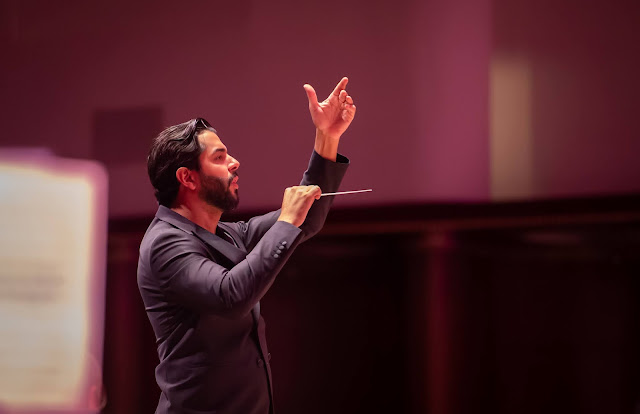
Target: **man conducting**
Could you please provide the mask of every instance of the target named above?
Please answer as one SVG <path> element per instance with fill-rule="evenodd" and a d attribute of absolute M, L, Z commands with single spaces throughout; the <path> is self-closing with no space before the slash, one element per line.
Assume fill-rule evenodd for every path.
<path fill-rule="evenodd" d="M 316 131 L 314 150 L 300 186 L 286 188 L 281 209 L 243 222 L 229 223 L 220 221 L 222 213 L 238 205 L 238 171 L 240 163 L 231 156 L 214 129 L 202 117 L 165 129 L 153 142 L 148 159 L 148 173 L 160 206 L 141 243 L 137 277 L 139 289 L 150 321 L 154 329 L 160 363 L 156 369 L 156 379 L 161 391 L 156 414 L 273 414 L 272 379 L 263 318 L 260 314 L 260 300 L 266 293 L 297 244 L 317 233 L 323 225 L 333 197 L 320 197 L 323 192 L 336 192 L 348 166 L 348 159 L 337 153 L 339 140 L 354 118 L 356 107 L 345 89 L 348 79 L 343 77 L 327 99 L 320 103 L 311 85 L 304 85 Z"/>

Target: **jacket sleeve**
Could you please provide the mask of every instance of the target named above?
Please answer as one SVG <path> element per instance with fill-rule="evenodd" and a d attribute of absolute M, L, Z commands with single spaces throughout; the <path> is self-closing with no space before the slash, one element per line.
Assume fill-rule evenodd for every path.
<path fill-rule="evenodd" d="M 349 160 L 345 156 L 338 154 L 336 162 L 325 159 L 314 151 L 311 156 L 308 167 L 304 173 L 300 185 L 317 185 L 325 192 L 333 192 L 337 191 L 349 165 Z M 278 219 L 281 210 L 278 210 L 264 215 L 255 217 L 246 222 L 226 223 L 241 237 L 248 251 L 251 251 L 266 232 Z M 325 221 L 334 197 L 328 196 L 315 201 L 308 213 L 305 221 L 300 227 L 302 235 L 298 242 L 305 241 L 320 231 Z"/>
<path fill-rule="evenodd" d="M 349 165 L 349 159 L 339 153 L 335 162 L 326 159 L 317 154 L 314 149 L 308 167 L 304 174 L 300 185 L 318 185 L 324 193 L 337 191 Z M 298 242 L 303 242 L 319 232 L 322 229 L 331 206 L 333 202 L 334 196 L 327 196 L 315 201 L 308 213 L 305 221 L 301 226 L 302 235 Z"/>
<path fill-rule="evenodd" d="M 286 222 L 276 222 L 265 234 L 246 258 L 229 270 L 209 258 L 205 245 L 196 238 L 190 236 L 179 230 L 161 233 L 152 243 L 149 260 L 152 273 L 157 275 L 160 287 L 169 300 L 201 312 L 211 313 L 232 318 L 246 315 L 257 302 L 262 298 L 274 281 L 276 276 L 294 249 L 294 242 L 302 230 Z"/>

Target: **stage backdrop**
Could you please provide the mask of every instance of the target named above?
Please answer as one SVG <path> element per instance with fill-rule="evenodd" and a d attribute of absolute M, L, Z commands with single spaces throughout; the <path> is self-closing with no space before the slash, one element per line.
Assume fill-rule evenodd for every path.
<path fill-rule="evenodd" d="M 146 151 L 153 136 L 164 127 L 201 115 L 209 119 L 240 163 L 242 210 L 278 207 L 284 187 L 297 183 L 311 151 L 314 132 L 302 86 L 305 81 L 315 86 L 320 96 L 326 96 L 343 75 L 351 77 L 349 87 L 359 111 L 340 148 L 354 163 L 343 184 L 344 189 L 375 188 L 371 195 L 338 199 L 336 205 L 379 205 L 439 201 L 482 201 L 627 193 L 640 191 L 640 164 L 634 159 L 640 148 L 636 98 L 640 93 L 637 21 L 640 17 L 637 1 L 592 2 L 512 0 L 406 0 L 387 2 L 329 0 L 304 4 L 296 0 L 173 3 L 112 1 L 99 3 L 76 0 L 61 2 L 33 0 L 1 2 L 0 38 L 3 61 L 0 71 L 3 93 L 0 114 L 0 145 L 47 146 L 61 156 L 101 159 L 107 166 L 110 177 L 110 213 L 112 217 L 149 215 L 156 209 L 145 171 Z"/>

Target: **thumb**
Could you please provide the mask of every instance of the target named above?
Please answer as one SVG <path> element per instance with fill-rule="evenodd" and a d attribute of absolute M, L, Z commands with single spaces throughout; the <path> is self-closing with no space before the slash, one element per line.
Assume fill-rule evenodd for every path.
<path fill-rule="evenodd" d="M 313 87 L 312 86 L 308 84 L 304 84 L 303 87 L 307 95 L 307 96 L 309 103 L 310 108 L 315 108 L 318 104 L 317 96 L 315 91 Z"/>

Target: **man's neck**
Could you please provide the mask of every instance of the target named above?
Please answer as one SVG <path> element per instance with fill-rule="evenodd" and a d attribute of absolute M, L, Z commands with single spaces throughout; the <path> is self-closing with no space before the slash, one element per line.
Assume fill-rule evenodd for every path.
<path fill-rule="evenodd" d="M 223 212 L 219 209 L 201 201 L 202 200 L 196 200 L 198 201 L 180 203 L 171 208 L 175 212 L 181 215 L 196 224 L 214 234 L 216 233 L 217 226 Z"/>

